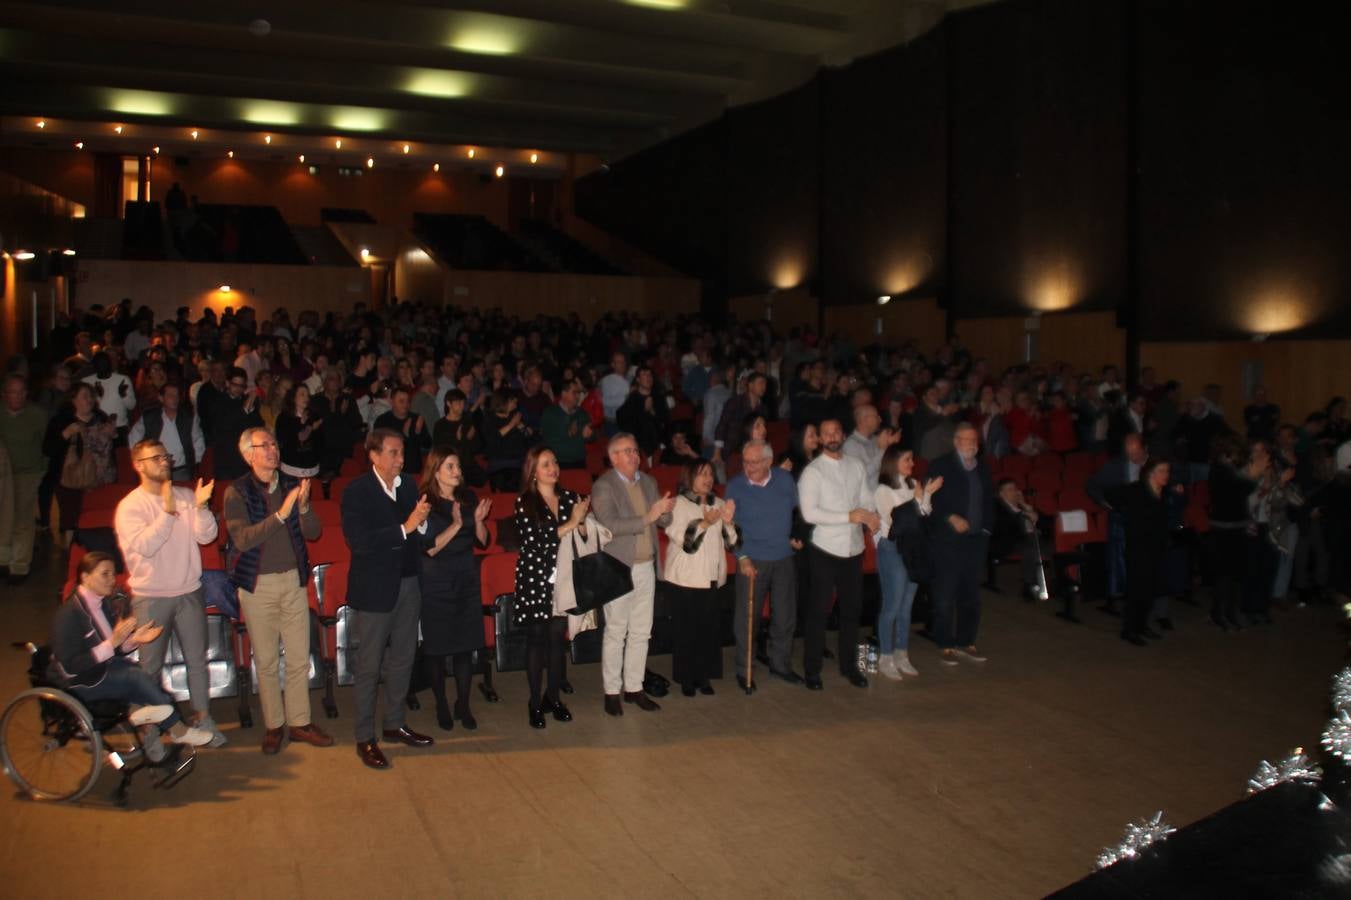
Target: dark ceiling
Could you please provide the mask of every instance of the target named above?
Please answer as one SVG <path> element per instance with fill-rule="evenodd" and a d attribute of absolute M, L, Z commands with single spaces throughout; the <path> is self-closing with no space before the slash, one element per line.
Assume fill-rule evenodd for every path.
<path fill-rule="evenodd" d="M 821 65 L 836 65 L 915 37 L 935 24 L 949 8 L 970 5 L 971 0 L 474 0 L 452 3 L 410 1 L 376 3 L 339 0 L 257 3 L 228 0 L 185 0 L 172 4 L 148 0 L 0 2 L 0 114 L 84 121 L 380 138 L 429 144 L 482 144 L 619 157 L 715 117 L 728 106 L 762 99 L 802 83 Z"/>

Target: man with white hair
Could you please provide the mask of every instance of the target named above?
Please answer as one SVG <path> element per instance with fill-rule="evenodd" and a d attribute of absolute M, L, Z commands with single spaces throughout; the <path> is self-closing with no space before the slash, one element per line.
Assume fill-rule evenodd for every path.
<path fill-rule="evenodd" d="M 755 690 L 754 679 L 746 683 L 745 661 L 748 657 L 748 645 L 755 638 L 748 627 L 746 604 L 750 607 L 757 622 L 766 591 L 770 594 L 771 609 L 769 650 L 771 674 L 793 684 L 802 684 L 802 677 L 791 669 L 791 654 L 797 607 L 797 585 L 795 557 L 790 543 L 793 523 L 793 511 L 798 505 L 797 486 L 788 472 L 772 465 L 773 450 L 765 440 L 751 440 L 742 449 L 743 471 L 728 482 L 726 498 L 735 502 L 735 521 L 742 533 L 742 542 L 736 549 L 738 564 L 733 621 L 736 644 L 737 679 L 744 690 Z M 755 575 L 755 594 L 750 597 L 750 579 Z"/>
<path fill-rule="evenodd" d="M 639 471 L 639 449 L 634 435 L 620 431 L 609 440 L 608 453 L 612 468 L 595 481 L 592 490 L 592 510 L 598 521 L 614 535 L 604 550 L 632 568 L 633 591 L 606 604 L 602 656 L 605 713 L 615 716 L 623 715 L 622 700 L 648 712 L 660 707 L 644 693 L 643 683 L 652 623 L 659 546 L 657 528 L 669 525 L 674 499 L 669 492 L 659 498 L 655 480 Z"/>
<path fill-rule="evenodd" d="M 953 438 L 953 451 L 937 458 L 929 468 L 928 478 L 943 477 L 944 489 L 934 496 L 931 515 L 930 544 L 934 559 L 933 600 L 933 630 L 945 665 L 954 666 L 960 661 L 984 662 L 975 645 L 981 610 L 980 579 L 985 567 L 989 533 L 993 530 L 995 493 L 990 472 L 978 459 L 979 437 L 976 428 L 968 422 L 956 426 Z"/>
<path fill-rule="evenodd" d="M 310 505 L 310 478 L 296 479 L 280 471 L 280 453 L 274 433 L 263 427 L 246 428 L 239 440 L 239 452 L 251 470 L 228 487 L 224 500 L 224 518 L 227 532 L 226 569 L 238 592 L 241 608 L 248 625 L 258 677 L 258 691 L 266 728 L 262 743 L 263 754 L 275 755 L 283 746 L 283 726 L 289 726 L 289 739 L 323 747 L 333 746 L 334 740 L 311 722 L 309 688 L 310 616 L 306 586 L 311 575 L 306 542 L 319 539 L 322 524 Z M 284 696 L 279 676 L 280 646 L 288 653 Z"/>

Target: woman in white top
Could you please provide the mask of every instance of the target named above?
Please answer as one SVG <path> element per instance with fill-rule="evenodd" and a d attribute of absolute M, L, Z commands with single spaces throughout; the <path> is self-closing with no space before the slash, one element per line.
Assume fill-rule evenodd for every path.
<path fill-rule="evenodd" d="M 942 487 L 942 478 L 934 478 L 921 485 L 913 476 L 914 456 L 912 451 L 894 444 L 885 451 L 880 464 L 879 481 L 875 491 L 875 505 L 882 524 L 874 536 L 881 593 L 881 601 L 877 629 L 879 645 L 879 671 L 888 679 L 899 680 L 903 674 L 913 676 L 919 675 L 908 658 L 908 642 L 913 601 L 918 585 L 910 578 L 896 542 L 889 535 L 893 509 L 914 501 L 921 515 L 929 514 L 932 495 Z"/>
<path fill-rule="evenodd" d="M 694 459 L 685 464 L 681 473 L 680 488 L 666 532 L 670 540 L 666 554 L 664 577 L 671 594 L 674 632 L 673 678 L 681 683 L 684 696 L 691 697 L 698 691 L 706 695 L 715 693 L 709 680 L 722 677 L 722 659 L 719 590 L 727 581 L 726 552 L 740 543 L 740 530 L 733 522 L 736 502 L 717 497 L 713 492 L 715 475 L 712 465 L 708 460 Z"/>

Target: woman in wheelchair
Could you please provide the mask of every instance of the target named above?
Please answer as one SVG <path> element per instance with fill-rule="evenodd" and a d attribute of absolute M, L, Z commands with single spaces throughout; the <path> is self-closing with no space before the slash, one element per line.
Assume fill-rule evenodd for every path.
<path fill-rule="evenodd" d="M 163 757 L 164 751 L 159 739 L 161 730 L 167 730 L 174 743 L 201 746 L 211 741 L 212 733 L 186 726 L 167 691 L 127 656 L 139 646 L 158 637 L 161 627 L 152 622 L 139 623 L 128 612 L 127 598 L 116 591 L 115 567 L 112 555 L 94 550 L 83 556 L 77 568 L 79 584 L 55 614 L 51 630 L 52 661 L 49 673 L 54 681 L 86 703 L 103 700 L 126 702 L 133 708 L 128 718 L 132 725 L 146 728 L 144 739 L 147 755 L 153 761 Z"/>

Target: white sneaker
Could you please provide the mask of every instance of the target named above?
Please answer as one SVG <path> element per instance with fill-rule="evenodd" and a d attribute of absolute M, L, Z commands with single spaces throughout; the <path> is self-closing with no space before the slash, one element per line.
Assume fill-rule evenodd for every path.
<path fill-rule="evenodd" d="M 885 678 L 898 681 L 901 680 L 901 675 L 896 666 L 894 661 L 890 655 L 880 655 L 878 662 L 878 670 Z"/>
<path fill-rule="evenodd" d="M 903 675 L 913 677 L 918 676 L 919 672 L 913 665 L 910 660 L 907 650 L 897 650 L 893 652 L 893 661 L 895 666 Z"/>
<path fill-rule="evenodd" d="M 982 663 L 987 661 L 987 657 L 980 655 L 973 644 L 965 648 L 954 648 L 954 653 L 963 659 L 972 662 Z"/>
<path fill-rule="evenodd" d="M 129 716 L 130 723 L 134 726 L 152 725 L 161 722 L 173 714 L 174 708 L 168 704 L 142 706 L 132 711 Z"/>
<path fill-rule="evenodd" d="M 220 731 L 213 719 L 208 715 L 196 724 L 195 728 L 210 733 L 211 737 L 209 745 L 212 749 L 224 746 L 227 742 L 227 738 Z"/>
<path fill-rule="evenodd" d="M 211 744 L 216 733 L 209 730 L 204 730 L 198 725 L 187 729 L 183 734 L 171 737 L 175 744 L 184 744 L 195 747 Z"/>

